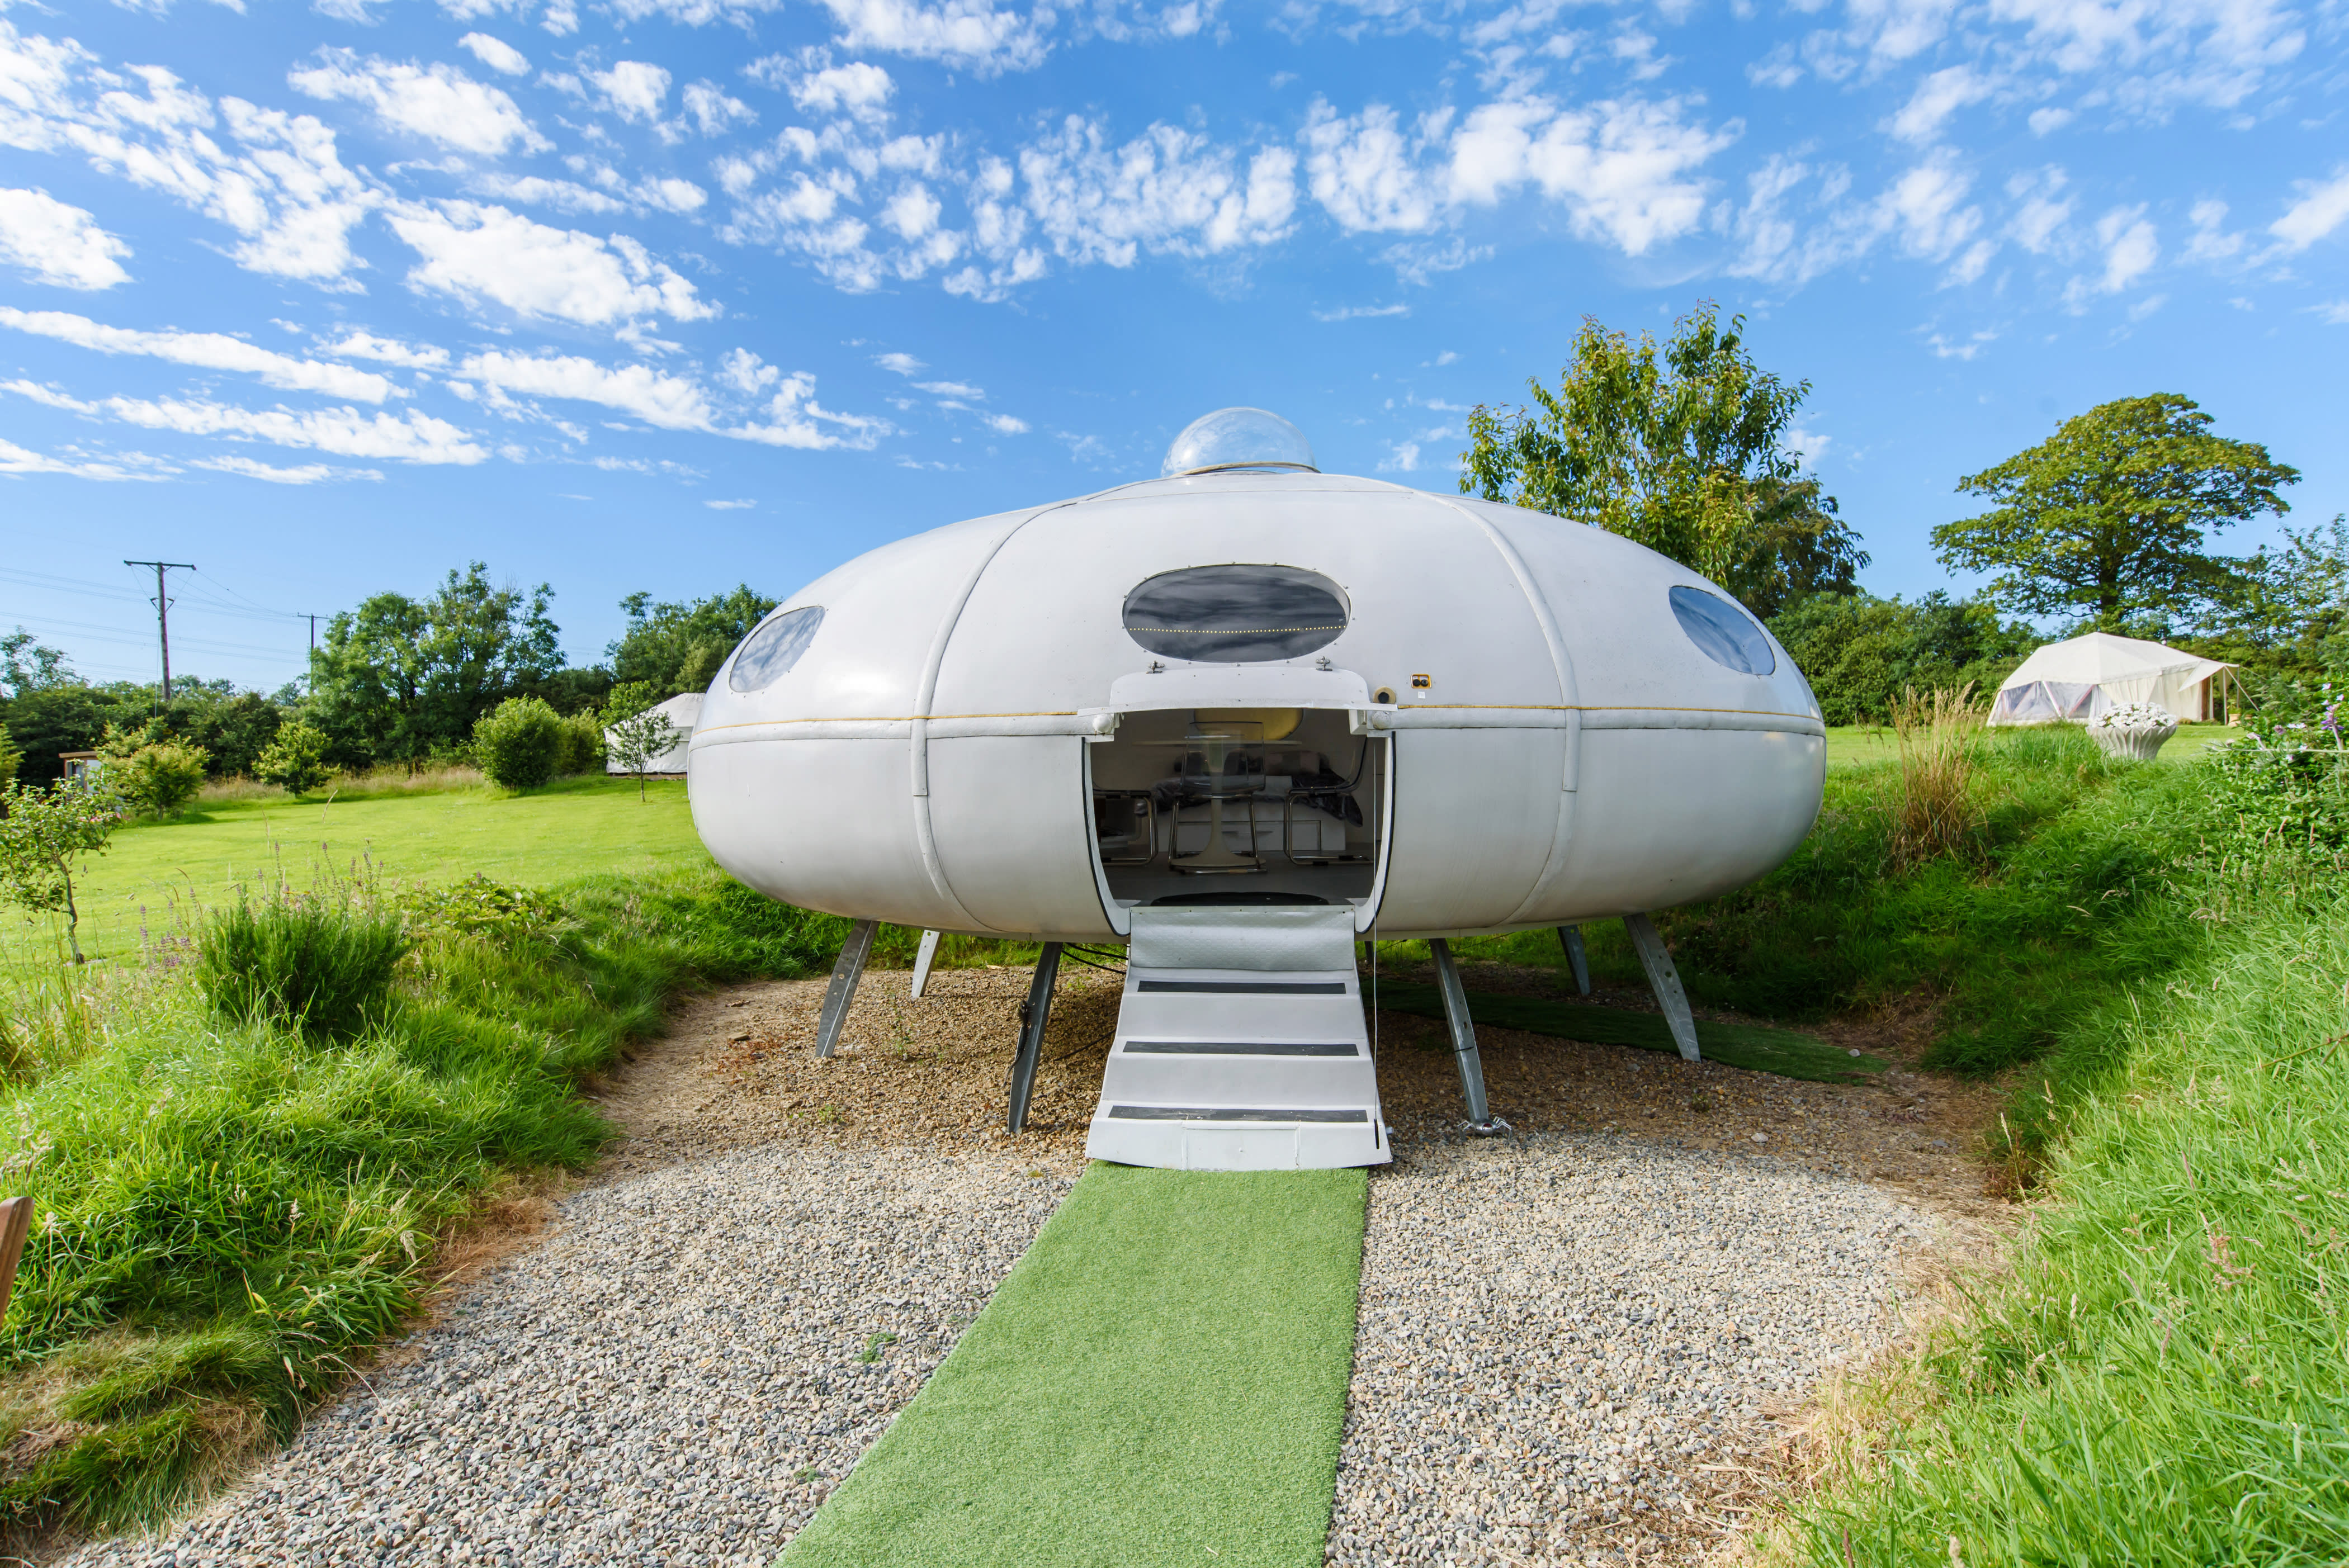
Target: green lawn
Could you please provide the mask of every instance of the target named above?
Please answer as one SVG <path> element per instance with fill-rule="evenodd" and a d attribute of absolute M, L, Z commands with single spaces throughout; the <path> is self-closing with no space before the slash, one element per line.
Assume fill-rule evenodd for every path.
<path fill-rule="evenodd" d="M 783 1553 L 781 1568 L 1318 1568 L 1323 1561 L 1352 1357 L 1365 1199 L 1361 1170 L 1226 1173 L 1147 1170 L 1093 1164 L 936 1373 Z"/>
<path fill-rule="evenodd" d="M 1830 770 L 1897 760 L 1898 753 L 1892 731 L 1889 727 L 1870 725 L 1827 727 L 1827 758 Z M 2181 727 L 2178 734 L 2162 748 L 2158 760 L 2167 763 L 2180 763 L 2197 758 L 2209 748 L 2241 735 L 2242 729 L 2217 724 L 2191 724 Z"/>
<path fill-rule="evenodd" d="M 636 874 L 709 863 L 693 830 L 682 781 L 651 781 L 641 804 L 634 780 L 582 777 L 519 797 L 489 787 L 339 800 L 236 801 L 208 804 L 171 822 L 134 824 L 118 830 L 80 886 L 82 945 L 93 958 L 136 952 L 141 926 L 168 931 L 192 900 L 206 903 L 233 895 L 238 886 L 273 883 L 281 872 L 295 885 L 306 885 L 326 871 L 346 876 L 368 870 L 396 882 L 455 881 L 477 872 L 507 884 L 545 885 L 598 872 Z M 20 912 L 10 911 L 10 944 L 50 945 L 47 919 L 26 929 Z"/>

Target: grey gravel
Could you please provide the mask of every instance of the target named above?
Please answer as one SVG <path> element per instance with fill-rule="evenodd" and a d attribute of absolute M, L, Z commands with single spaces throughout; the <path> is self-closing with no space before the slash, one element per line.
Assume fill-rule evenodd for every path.
<path fill-rule="evenodd" d="M 572 1197 L 547 1242 L 478 1287 L 420 1341 L 414 1363 L 385 1369 L 318 1416 L 265 1470 L 155 1542 L 111 1542 L 68 1559 L 78 1568 L 265 1563 L 670 1564 L 679 1568 L 767 1563 L 917 1390 L 1071 1185 L 1002 1153 L 950 1158 L 898 1148 L 864 1152 L 778 1145 L 652 1172 Z"/>
<path fill-rule="evenodd" d="M 1838 1359 L 1879 1345 L 1889 1336 L 1899 1253 L 1927 1238 L 1926 1220 L 1878 1189 L 1762 1155 L 1717 1154 L 1602 1136 L 1552 1133 L 1511 1140 L 1420 1143 L 1372 1175 L 1356 1356 L 1328 1556 L 1330 1564 L 1444 1563 L 1449 1568 L 1697 1559 L 1723 1535 L 1702 1464 L 1744 1458 L 1762 1434 L 1765 1410 L 1793 1404 Z"/>

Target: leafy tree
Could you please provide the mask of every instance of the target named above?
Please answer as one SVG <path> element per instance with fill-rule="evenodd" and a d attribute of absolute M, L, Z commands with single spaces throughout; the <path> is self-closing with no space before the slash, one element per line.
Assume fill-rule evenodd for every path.
<path fill-rule="evenodd" d="M 605 764 L 606 747 L 604 727 L 598 716 L 590 711 L 563 715 L 560 719 L 562 741 L 557 767 L 559 776 L 578 776 L 600 771 Z"/>
<path fill-rule="evenodd" d="M 86 962 L 78 942 L 78 908 L 74 894 L 75 862 L 82 856 L 104 851 L 109 835 L 120 817 L 119 803 L 105 790 L 78 789 L 59 783 L 43 791 L 12 782 L 0 794 L 0 892 L 32 912 L 64 913 L 72 960 L 77 965 Z"/>
<path fill-rule="evenodd" d="M 24 758 L 24 753 L 14 746 L 10 731 L 5 724 L 0 724 L 0 789 L 4 789 L 16 781 Z"/>
<path fill-rule="evenodd" d="M 1460 490 L 1559 515 L 1630 537 L 1721 583 L 1764 617 L 1817 591 L 1853 592 L 1857 570 L 1869 561 L 1836 507 L 1785 445 L 1809 382 L 1789 383 L 1760 369 L 1745 347 L 1743 315 L 1723 325 L 1709 302 L 1678 321 L 1664 345 L 1643 332 L 1638 341 L 1587 318 L 1556 390 L 1529 381 L 1533 407 L 1506 409 L 1479 405 L 1471 414 Z"/>
<path fill-rule="evenodd" d="M 732 648 L 779 603 L 740 584 L 731 593 L 688 603 L 654 603 L 647 593 L 633 593 L 619 603 L 629 618 L 626 632 L 607 649 L 616 683 L 644 683 L 654 688 L 654 702 L 683 692 L 706 690 Z"/>
<path fill-rule="evenodd" d="M 2164 629 L 2167 621 L 2238 593 L 2233 562 L 2204 552 L 2206 534 L 2262 513 L 2288 511 L 2277 490 L 2298 480 L 2298 470 L 2272 460 L 2264 446 L 2210 435 L 2211 418 L 2186 397 L 2165 393 L 2106 402 L 2064 422 L 2054 437 L 1992 468 L 1960 480 L 1959 490 L 1999 503 L 1990 513 L 1934 527 L 1931 537 L 1940 561 L 1953 570 L 1998 573 L 1988 590 L 2003 606 L 2028 615 L 2071 614 L 2087 630 Z"/>
<path fill-rule="evenodd" d="M 639 783 L 640 800 L 646 799 L 645 775 L 649 763 L 674 746 L 680 731 L 657 709 L 651 683 L 632 682 L 615 686 L 612 704 L 606 712 L 606 742 L 610 757 L 625 772 L 634 775 Z"/>
<path fill-rule="evenodd" d="M 129 732 L 110 728 L 100 748 L 106 785 L 131 810 L 160 818 L 174 815 L 203 787 L 206 776 L 204 750 L 171 740 L 158 719 Z"/>
<path fill-rule="evenodd" d="M 257 759 L 254 776 L 265 782 L 276 785 L 297 797 L 321 786 L 335 771 L 327 759 L 328 739 L 323 732 L 305 722 L 295 721 L 284 725 Z"/>
<path fill-rule="evenodd" d="M 394 592 L 377 594 L 331 621 L 314 668 L 314 697 L 308 717 L 331 738 L 335 760 L 356 767 L 383 758 L 415 764 L 460 746 L 481 718 L 506 699 L 544 682 L 563 669 L 558 628 L 547 614 L 554 591 L 543 583 L 526 596 L 517 588 L 493 586 L 478 561 L 460 573 L 452 570 L 437 593 L 420 602 Z"/>
<path fill-rule="evenodd" d="M 2021 623 L 2002 623 L 1984 600 L 1955 601 L 1936 591 L 1912 603 L 1862 594 L 1816 594 L 1772 618 L 1769 625 L 1809 682 L 1828 724 L 1841 725 L 1886 720 L 1905 691 L 1959 690 L 1971 683 L 1977 691 L 1993 691 L 2044 639 L 2033 627 Z"/>
<path fill-rule="evenodd" d="M 475 726 L 473 738 L 475 757 L 483 772 L 498 786 L 524 791 L 543 786 L 554 776 L 564 751 L 562 719 L 544 700 L 534 697 L 508 697 Z"/>
<path fill-rule="evenodd" d="M 2349 518 L 2336 516 L 2330 523 L 2302 531 L 2285 527 L 2285 547 L 2272 553 L 2265 547 L 2234 564 L 2232 589 L 2202 634 L 2185 639 L 2194 651 L 2288 678 L 2308 679 L 2349 667 Z"/>

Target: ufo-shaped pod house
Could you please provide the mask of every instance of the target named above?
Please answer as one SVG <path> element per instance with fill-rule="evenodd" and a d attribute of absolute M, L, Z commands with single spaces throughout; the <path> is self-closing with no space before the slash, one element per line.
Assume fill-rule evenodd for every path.
<path fill-rule="evenodd" d="M 1825 731 L 1809 688 L 1783 649 L 1723 590 L 1672 561 L 1606 531 L 1519 509 L 1318 471 L 1297 462 L 1224 465 L 959 523 L 876 549 L 807 585 L 754 629 L 712 683 L 689 746 L 689 793 L 698 831 L 730 874 L 773 897 L 817 910 L 957 934 L 1129 944 L 1128 990 L 1093 1151 L 1147 1164 L 1362 1163 L 1385 1159 L 1371 1066 L 1332 1068 L 1338 1036 L 1361 1033 L 1320 996 L 1353 996 L 1355 938 L 1454 937 L 1630 916 L 1719 893 L 1765 874 L 1802 841 L 1822 799 Z M 1208 1095 L 1209 1078 L 1258 1069 L 1257 1081 Z M 1352 1070 L 1343 1094 L 1308 1080 Z M 1273 1112 L 1362 1113 L 1342 1123 Z M 1319 1095 L 1361 1105 L 1298 1106 Z"/>

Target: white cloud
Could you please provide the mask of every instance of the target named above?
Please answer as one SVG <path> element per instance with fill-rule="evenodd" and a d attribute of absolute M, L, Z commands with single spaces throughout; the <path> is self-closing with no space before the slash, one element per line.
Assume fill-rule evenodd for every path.
<path fill-rule="evenodd" d="M 685 113 L 692 118 L 704 136 L 716 136 L 735 124 L 755 123 L 759 116 L 747 104 L 730 96 L 714 84 L 707 81 L 698 81 L 688 86 L 682 96 Z"/>
<path fill-rule="evenodd" d="M 1348 306 L 1328 311 L 1316 311 L 1312 313 L 1314 319 L 1320 322 L 1332 323 L 1353 319 L 1406 316 L 1411 314 L 1411 307 L 1406 304 L 1396 304 L 1383 306 Z"/>
<path fill-rule="evenodd" d="M 469 188 L 476 193 L 568 212 L 604 215 L 633 211 L 638 202 L 570 181 L 540 177 L 489 173 L 469 181 Z"/>
<path fill-rule="evenodd" d="M 379 19 L 367 10 L 368 0 L 312 0 L 311 9 L 316 13 L 334 19 L 362 26 L 375 26 Z M 243 10 L 242 0 L 233 8 Z"/>
<path fill-rule="evenodd" d="M 656 121 L 672 79 L 668 70 L 644 61 L 621 60 L 606 72 L 588 71 L 583 73 L 586 80 L 594 84 L 606 104 L 626 121 Z"/>
<path fill-rule="evenodd" d="M 60 459 L 37 453 L 0 438 L 0 475 L 57 474 L 106 481 L 159 481 L 173 471 L 170 466 L 135 454 L 136 468 L 125 467 L 121 461 L 75 458 Z"/>
<path fill-rule="evenodd" d="M 1907 105 L 1888 122 L 1887 129 L 1902 139 L 1917 143 L 1930 142 L 1938 137 L 1948 120 L 1960 109 L 1990 97 L 1996 85 L 1964 64 L 1932 72 L 1920 82 Z"/>
<path fill-rule="evenodd" d="M 1009 436 L 1028 433 L 1030 428 L 1026 422 L 1009 415 L 988 414 L 981 416 L 982 422 L 999 434 Z"/>
<path fill-rule="evenodd" d="M 323 464 L 310 464 L 289 468 L 274 467 L 246 458 L 231 456 L 191 459 L 191 466 L 280 484 L 303 485 L 331 481 L 362 480 L 381 482 L 385 477 L 379 469 L 339 468 Z"/>
<path fill-rule="evenodd" d="M 1419 232 L 1450 221 L 1452 209 L 1467 204 L 1492 205 L 1527 187 L 1565 208 L 1573 232 L 1586 239 L 1601 239 L 1635 256 L 1694 229 L 1702 220 L 1706 187 L 1690 174 L 1733 140 L 1741 129 L 1734 122 L 1717 132 L 1690 122 L 1683 100 L 1608 100 L 1565 109 L 1545 98 L 1505 98 L 1478 107 L 1453 128 L 1449 111 L 1433 112 L 1407 132 L 1391 108 L 1374 103 L 1356 117 L 1340 117 L 1325 101 L 1316 100 L 1303 132 L 1310 191 L 1342 228 L 1352 231 Z"/>
<path fill-rule="evenodd" d="M 1417 441 L 1407 441 L 1400 443 L 1388 443 L 1389 454 L 1376 464 L 1377 472 L 1412 472 L 1417 469 L 1422 449 Z"/>
<path fill-rule="evenodd" d="M 2337 168 L 2329 181 L 2295 181 L 2295 189 L 2302 192 L 2300 199 L 2269 228 L 2289 252 L 2301 252 L 2333 232 L 2349 216 L 2349 164 Z"/>
<path fill-rule="evenodd" d="M 339 163 L 333 133 L 314 118 L 266 111 L 234 97 L 212 102 L 160 67 L 130 67 L 123 73 L 90 71 L 91 84 L 102 89 L 86 101 L 77 97 L 74 75 L 90 60 L 78 45 L 24 36 L 0 19 L 0 141 L 28 150 L 76 150 L 99 170 L 158 191 L 225 225 L 243 238 L 231 253 L 239 264 L 256 272 L 347 288 L 357 287 L 346 275 L 358 265 L 348 246 L 348 232 L 380 199 L 374 186 Z"/>
<path fill-rule="evenodd" d="M 782 0 L 617 0 L 614 9 L 626 19 L 634 21 L 657 15 L 682 25 L 699 26 L 719 20 L 730 21 L 748 28 L 751 14 L 779 9 Z"/>
<path fill-rule="evenodd" d="M 366 358 L 411 368 L 440 369 L 450 360 L 448 351 L 433 345 L 417 346 L 360 331 L 348 331 L 339 342 L 319 345 L 322 352 L 344 357 Z"/>
<path fill-rule="evenodd" d="M 2033 110 L 2028 117 L 2028 125 L 2034 136 L 2044 138 L 2069 123 L 2075 117 L 2074 110 L 2050 107 Z"/>
<path fill-rule="evenodd" d="M 610 368 L 581 356 L 513 354 L 496 351 L 469 356 L 459 367 L 460 375 L 499 392 L 589 402 L 621 411 L 663 429 L 708 430 L 717 417 L 706 392 L 697 382 L 636 364 Z"/>
<path fill-rule="evenodd" d="M 1947 257 L 1970 238 L 1981 222 L 1980 208 L 1961 205 L 1971 186 L 1971 177 L 1957 167 L 1954 158 L 1943 153 L 1909 170 L 1894 182 L 1885 199 L 1885 208 L 1900 234 L 1903 246 L 1910 254 L 1937 261 Z"/>
<path fill-rule="evenodd" d="M 1073 261 L 1129 267 L 1141 251 L 1199 257 L 1275 242 L 1288 234 L 1295 209 L 1294 155 L 1283 147 L 1261 150 L 1243 169 L 1237 150 L 1216 146 L 1199 134 L 1160 123 L 1123 146 L 1112 146 L 1102 122 L 1071 116 L 1057 131 L 1022 149 L 1019 158 L 1027 209 L 1059 256 Z"/>
<path fill-rule="evenodd" d="M 824 449 L 844 446 L 867 449 L 892 428 L 885 420 L 832 413 L 814 402 L 814 376 L 802 372 L 785 376 L 763 411 L 764 424 L 756 418 L 740 425 L 722 428 L 719 433 L 767 445 L 810 449 Z"/>
<path fill-rule="evenodd" d="M 2241 253 L 2247 238 L 2241 232 L 2227 233 L 2224 225 L 2230 209 L 2226 202 L 2213 199 L 2205 199 L 2195 203 L 2189 213 L 2194 232 L 2185 253 L 2186 261 L 2216 263 L 2230 260 Z"/>
<path fill-rule="evenodd" d="M 2327 325 L 2349 325 L 2349 297 L 2339 300 L 2325 302 L 2313 308 Z"/>
<path fill-rule="evenodd" d="M 813 69 L 792 81 L 789 89 L 795 103 L 803 109 L 820 114 L 847 113 L 869 119 L 882 112 L 895 86 L 885 69 L 864 62 Z"/>
<path fill-rule="evenodd" d="M 409 409 L 398 416 L 345 407 L 299 411 L 280 407 L 262 411 L 206 401 L 167 398 L 150 400 L 115 397 L 87 402 L 22 380 L 0 384 L 2 389 L 46 405 L 152 428 L 196 436 L 218 435 L 235 439 L 255 439 L 286 447 L 312 449 L 337 455 L 420 463 L 469 465 L 485 460 L 490 454 L 460 428 Z"/>
<path fill-rule="evenodd" d="M 757 500 L 750 499 L 719 500 L 706 500 L 703 504 L 709 509 L 721 511 L 747 510 L 755 508 L 758 504 Z"/>
<path fill-rule="evenodd" d="M 905 377 L 910 377 L 926 367 L 925 362 L 903 352 L 891 352 L 876 356 L 874 363 L 882 367 Z"/>
<path fill-rule="evenodd" d="M 348 366 L 295 358 L 224 335 L 141 331 L 101 325 L 81 315 L 57 312 L 27 312 L 0 305 L 0 326 L 66 342 L 106 354 L 143 356 L 187 366 L 253 375 L 269 386 L 380 403 L 396 390 L 385 377 Z"/>
<path fill-rule="evenodd" d="M 531 68 L 529 59 L 517 49 L 492 36 L 479 32 L 471 32 L 459 38 L 460 46 L 469 50 L 484 65 L 504 75 L 525 75 Z"/>
<path fill-rule="evenodd" d="M 553 146 L 533 129 L 511 97 L 502 89 L 475 81 L 456 67 L 440 62 L 428 67 L 356 55 L 351 49 L 329 47 L 320 50 L 321 65 L 288 73 L 288 85 L 316 99 L 356 101 L 371 108 L 388 125 L 455 150 L 500 155 L 517 143 L 527 150 L 543 150 Z"/>
<path fill-rule="evenodd" d="M 1831 437 L 1795 427 L 1787 431 L 1784 443 L 1786 449 L 1797 455 L 1806 465 L 1816 469 L 1826 457 L 1832 444 Z"/>
<path fill-rule="evenodd" d="M 1024 18 L 1009 11 L 997 9 L 987 0 L 945 0 L 929 6 L 914 0 L 822 0 L 841 28 L 841 41 L 845 46 L 938 60 L 987 73 L 1030 67 L 1040 62 L 1049 48 L 1042 35 L 1049 11 Z"/>
<path fill-rule="evenodd" d="M 2151 269 L 2158 259 L 2159 250 L 2153 224 L 2144 219 L 2145 205 L 2113 210 L 2098 221 L 2096 234 L 2106 250 L 2106 268 L 2100 286 L 2106 293 L 2118 293 Z"/>
<path fill-rule="evenodd" d="M 2075 206 L 2071 198 L 2061 194 L 2068 181 L 2064 170 L 2051 165 L 2035 174 L 2019 173 L 2008 179 L 2006 192 L 2020 202 L 2006 232 L 2028 251 L 2035 254 L 2045 254 L 2055 245 L 2060 228 L 2067 222 Z"/>
<path fill-rule="evenodd" d="M 404 203 L 387 213 L 393 230 L 424 259 L 407 277 L 410 287 L 448 294 L 470 303 L 486 299 L 526 315 L 598 325 L 662 314 L 678 321 L 715 317 L 719 308 L 699 298 L 692 284 L 626 236 L 614 234 L 607 240 L 539 224 L 501 207 L 449 200 L 431 205 Z"/>
<path fill-rule="evenodd" d="M 1794 62 L 1792 45 L 1781 44 L 1761 59 L 1749 64 L 1746 68 L 1747 78 L 1755 85 L 1780 89 L 1789 88 L 1797 83 L 1804 74 L 1802 67 Z"/>
<path fill-rule="evenodd" d="M 916 382 L 918 389 L 941 397 L 984 400 L 987 395 L 982 388 L 972 385 L 953 381 Z"/>
<path fill-rule="evenodd" d="M 129 275 L 115 258 L 131 255 L 130 247 L 98 226 L 91 212 L 53 199 L 43 191 L 0 188 L 0 261 L 23 268 L 38 283 L 85 291 L 102 290 L 129 280 Z"/>

